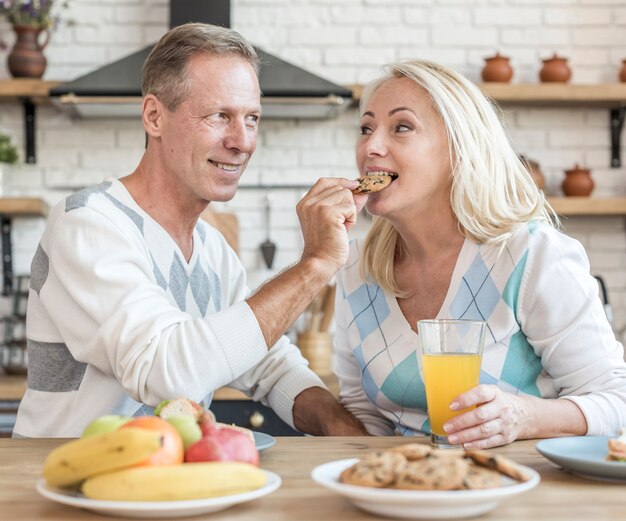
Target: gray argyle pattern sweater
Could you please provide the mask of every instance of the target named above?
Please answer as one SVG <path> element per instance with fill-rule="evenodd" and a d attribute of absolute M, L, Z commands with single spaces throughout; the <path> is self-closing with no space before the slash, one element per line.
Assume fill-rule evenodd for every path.
<path fill-rule="evenodd" d="M 20 405 L 14 435 L 32 437 L 77 437 L 91 420 L 103 414 L 135 415 L 158 404 L 161 400 L 184 396 L 207 403 L 215 389 L 229 385 L 274 408 L 284 421 L 293 426 L 292 409 L 294 397 L 307 387 L 324 386 L 285 336 L 269 352 L 256 318 L 244 300 L 249 293 L 242 264 L 219 232 L 204 222 L 198 222 L 193 234 L 193 253 L 188 261 L 168 233 L 137 205 L 120 181 L 112 178 L 68 197 L 54 208 L 33 260 L 27 317 L 27 331 L 29 362 L 28 389 Z"/>

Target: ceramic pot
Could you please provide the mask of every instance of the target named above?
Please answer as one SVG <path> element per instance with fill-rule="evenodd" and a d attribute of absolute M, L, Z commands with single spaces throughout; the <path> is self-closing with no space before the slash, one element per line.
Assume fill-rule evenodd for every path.
<path fill-rule="evenodd" d="M 47 45 L 49 40 L 49 30 L 46 28 L 41 28 L 25 25 L 17 25 L 12 27 L 16 35 L 16 40 L 13 48 L 8 56 L 8 67 L 9 71 L 13 77 L 38 78 L 42 77 L 45 71 L 47 64 L 43 51 Z"/>
<path fill-rule="evenodd" d="M 541 82 L 555 82 L 566 83 L 570 80 L 572 72 L 567 63 L 567 58 L 559 57 L 556 53 L 550 58 L 543 60 L 543 66 L 540 71 L 539 75 Z"/>
<path fill-rule="evenodd" d="M 540 190 L 544 190 L 545 186 L 545 178 L 541 170 L 538 162 L 528 158 L 523 155 L 519 155 L 520 159 L 525 166 L 531 174 L 537 186 Z"/>
<path fill-rule="evenodd" d="M 485 65 L 481 73 L 483 81 L 488 82 L 509 82 L 513 75 L 513 70 L 509 62 L 510 58 L 503 56 L 496 52 L 496 55 L 485 59 Z"/>
<path fill-rule="evenodd" d="M 626 60 L 625 58 L 622 62 L 622 67 L 619 73 L 619 78 L 620 82 L 626 82 Z"/>
<path fill-rule="evenodd" d="M 589 169 L 580 167 L 577 163 L 571 170 L 565 170 L 566 177 L 562 184 L 562 190 L 566 196 L 589 196 L 593 190 L 594 186 L 594 182 L 591 176 L 591 172 Z"/>

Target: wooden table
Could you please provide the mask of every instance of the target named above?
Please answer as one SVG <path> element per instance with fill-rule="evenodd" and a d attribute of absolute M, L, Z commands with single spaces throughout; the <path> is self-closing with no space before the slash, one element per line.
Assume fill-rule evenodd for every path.
<path fill-rule="evenodd" d="M 401 437 L 299 438 L 280 438 L 274 447 L 262 453 L 262 467 L 280 474 L 283 481 L 281 488 L 274 493 L 249 503 L 235 506 L 227 510 L 194 518 L 218 521 L 272 521 L 291 520 L 304 521 L 365 520 L 382 519 L 356 509 L 348 500 L 321 487 L 310 479 L 310 471 L 317 465 L 334 460 L 360 456 L 370 449 L 387 448 L 407 441 Z M 494 450 L 538 471 L 543 479 L 537 488 L 507 500 L 481 519 L 502 520 L 600 521 L 626 519 L 626 489 L 624 485 L 583 479 L 569 474 L 554 466 L 534 450 L 535 441 L 524 441 Z M 0 441 L 0 518 L 14 521 L 37 520 L 103 520 L 107 518 L 89 512 L 57 504 L 39 496 L 35 490 L 35 483 L 39 479 L 42 463 L 47 453 L 63 440 L 41 439 L 37 440 L 5 439 Z"/>

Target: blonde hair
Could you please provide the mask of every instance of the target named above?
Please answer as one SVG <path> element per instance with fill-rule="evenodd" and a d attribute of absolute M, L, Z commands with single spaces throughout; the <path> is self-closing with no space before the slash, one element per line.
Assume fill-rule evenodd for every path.
<path fill-rule="evenodd" d="M 512 148 L 494 106 L 474 84 L 455 71 L 435 63 L 417 59 L 386 65 L 384 75 L 364 88 L 360 106 L 362 111 L 374 92 L 385 82 L 395 78 L 409 78 L 427 92 L 446 129 L 449 143 L 452 172 L 450 203 L 461 233 L 474 242 L 503 247 L 519 226 L 533 220 L 541 220 L 552 226 L 558 225 L 558 217 L 536 185 L 532 176 Z M 397 286 L 394 271 L 395 256 L 402 253 L 404 246 L 398 233 L 387 219 L 376 217 L 366 239 L 361 253 L 360 272 L 364 280 L 371 279 L 387 292 L 404 298 L 408 294 Z"/>
<path fill-rule="evenodd" d="M 238 33 L 232 29 L 201 23 L 188 23 L 176 27 L 166 33 L 152 49 L 142 68 L 142 95 L 153 94 L 162 102 L 169 111 L 175 111 L 188 94 L 189 84 L 188 62 L 195 54 L 205 54 L 218 56 L 229 55 L 239 56 L 250 63 L 257 74 L 259 69 L 259 58 L 252 45 L 248 42 Z"/>

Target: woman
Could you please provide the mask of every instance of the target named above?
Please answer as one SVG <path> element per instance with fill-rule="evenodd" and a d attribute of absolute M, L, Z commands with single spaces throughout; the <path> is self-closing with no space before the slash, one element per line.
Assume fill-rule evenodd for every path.
<path fill-rule="evenodd" d="M 410 61 L 387 66 L 387 74 L 364 89 L 361 105 L 361 134 L 355 151 L 360 175 L 387 172 L 398 176 L 386 189 L 370 195 L 365 208 L 376 217 L 365 242 L 352 242 L 349 261 L 338 276 L 336 366 L 342 403 L 364 423 L 371 434 L 428 434 L 429 426 L 416 329 L 417 320 L 439 318 L 486 320 L 488 328 L 481 369 L 481 384 L 456 398 L 449 406 L 454 410 L 477 407 L 450 420 L 445 427 L 450 442 L 470 448 L 488 448 L 521 439 L 573 435 L 615 435 L 626 422 L 626 369 L 623 348 L 616 340 L 598 298 L 598 287 L 581 244 L 554 229 L 558 219 L 509 144 L 495 111 L 476 86 L 448 68 L 424 61 Z"/>

